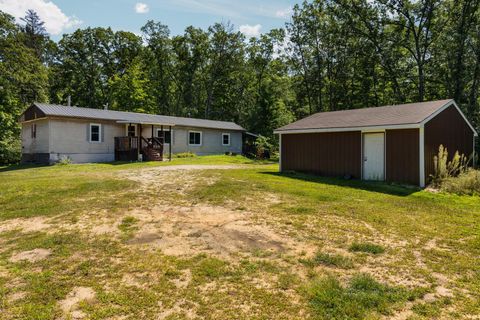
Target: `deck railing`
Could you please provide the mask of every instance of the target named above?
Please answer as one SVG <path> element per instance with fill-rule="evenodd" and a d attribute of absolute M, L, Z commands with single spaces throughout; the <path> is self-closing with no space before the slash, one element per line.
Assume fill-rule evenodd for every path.
<path fill-rule="evenodd" d="M 139 143 L 139 137 L 132 137 L 129 136 L 125 137 L 114 137 L 115 145 L 115 161 L 134 161 L 138 159 Z"/>

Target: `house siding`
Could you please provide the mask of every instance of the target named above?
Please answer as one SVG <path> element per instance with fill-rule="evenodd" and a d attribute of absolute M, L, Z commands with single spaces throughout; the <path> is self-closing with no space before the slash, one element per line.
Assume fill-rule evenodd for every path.
<path fill-rule="evenodd" d="M 173 153 L 191 152 L 198 155 L 221 154 L 228 152 L 242 154 L 242 133 L 237 131 L 217 130 L 188 127 L 175 127 L 174 132 L 174 138 Z M 202 144 L 199 146 L 193 146 L 189 145 L 189 131 L 197 131 L 202 132 Z M 230 133 L 230 146 L 222 146 L 222 133 Z"/>
<path fill-rule="evenodd" d="M 21 137 L 22 143 L 22 153 L 26 154 L 45 153 L 49 153 L 49 131 L 50 133 L 49 125 L 49 121 L 45 119 L 41 120 L 33 121 L 23 124 L 22 127 Z M 31 137 L 31 129 L 33 125 L 36 125 L 36 138 Z"/>
<path fill-rule="evenodd" d="M 320 133 L 290 134 L 282 134 L 281 157 L 282 172 L 290 170 L 302 172 L 308 172 L 326 176 L 332 176 L 336 177 L 348 175 L 358 179 L 361 178 L 361 131 L 354 131 L 350 132 Z"/>
<path fill-rule="evenodd" d="M 420 175 L 419 166 L 419 129 L 399 129 L 397 130 L 386 130 L 386 181 L 391 182 L 397 182 L 415 185 L 419 185 L 419 179 Z"/>
<path fill-rule="evenodd" d="M 125 135 L 124 126 L 116 123 L 93 120 L 59 119 L 50 119 L 50 126 L 51 133 L 50 138 L 50 144 L 51 162 L 57 161 L 63 157 L 69 157 L 73 161 L 78 163 L 91 162 L 108 162 L 114 160 L 114 152 L 115 148 L 114 141 L 114 137 Z M 101 124 L 102 130 L 101 136 L 102 136 L 101 142 L 89 142 L 88 136 L 90 123 Z"/>
<path fill-rule="evenodd" d="M 425 178 L 428 183 L 430 176 L 434 174 L 434 158 L 438 153 L 439 146 L 442 145 L 448 149 L 450 160 L 456 151 L 469 157 L 473 154 L 473 145 L 474 133 L 456 108 L 452 105 L 444 110 L 425 124 Z"/>

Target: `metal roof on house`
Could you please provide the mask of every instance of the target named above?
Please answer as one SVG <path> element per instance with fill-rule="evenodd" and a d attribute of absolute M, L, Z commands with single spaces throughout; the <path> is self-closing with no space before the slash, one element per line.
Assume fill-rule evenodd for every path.
<path fill-rule="evenodd" d="M 368 108 L 317 113 L 310 116 L 277 129 L 276 132 L 293 132 L 302 130 L 319 129 L 342 129 L 366 127 L 378 127 L 408 125 L 419 124 L 447 105 L 454 104 L 452 99 L 442 100 L 426 102 Z"/>
<path fill-rule="evenodd" d="M 77 118 L 98 119 L 115 121 L 121 123 L 133 123 L 180 126 L 217 129 L 244 131 L 246 130 L 238 125 L 232 122 L 210 120 L 190 118 L 158 115 L 140 113 L 109 110 L 77 107 L 40 103 L 33 103 L 47 116 L 70 117 Z"/>

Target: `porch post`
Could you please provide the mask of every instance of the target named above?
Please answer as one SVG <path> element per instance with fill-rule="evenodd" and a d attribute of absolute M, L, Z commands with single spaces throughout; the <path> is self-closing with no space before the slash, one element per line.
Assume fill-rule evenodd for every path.
<path fill-rule="evenodd" d="M 142 126 L 140 122 L 138 125 L 138 154 L 137 161 L 139 156 L 141 154 L 142 144 Z"/>
<path fill-rule="evenodd" d="M 151 128 L 151 133 L 152 143 L 153 145 L 154 131 L 154 126 L 152 123 Z"/>
<path fill-rule="evenodd" d="M 161 145 L 162 156 L 161 154 L 162 158 L 162 162 L 163 160 L 164 146 L 165 142 L 165 138 L 163 125 L 161 125 L 161 140 L 162 146 Z"/>
<path fill-rule="evenodd" d="M 169 152 L 169 159 L 170 163 L 172 159 L 172 147 L 173 139 L 172 132 L 172 128 L 173 127 L 169 126 L 170 135 Z"/>

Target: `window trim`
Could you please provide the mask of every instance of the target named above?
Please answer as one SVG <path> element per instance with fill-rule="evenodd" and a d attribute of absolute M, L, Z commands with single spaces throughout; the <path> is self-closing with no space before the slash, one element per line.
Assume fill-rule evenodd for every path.
<path fill-rule="evenodd" d="M 229 133 L 222 133 L 222 146 L 230 146 L 231 144 L 231 134 Z M 225 144 L 224 141 L 224 136 L 228 136 L 228 144 Z"/>
<path fill-rule="evenodd" d="M 102 133 L 102 125 L 98 123 L 90 123 L 89 126 L 89 142 L 92 143 L 102 143 L 102 137 L 101 139 Z M 94 126 L 98 126 L 99 129 L 98 134 L 98 141 L 93 141 L 92 138 L 92 127 Z"/>
<path fill-rule="evenodd" d="M 172 142 L 173 140 L 173 130 L 174 129 L 170 130 L 164 128 L 163 132 L 170 132 L 170 142 L 171 140 L 173 146 L 174 143 Z M 158 137 L 158 133 L 162 131 L 162 129 L 160 128 L 156 128 L 156 137 Z M 171 143 L 166 143 L 166 141 L 164 144 L 168 145 Z"/>
<path fill-rule="evenodd" d="M 202 131 L 198 131 L 190 130 L 188 132 L 188 145 L 191 146 L 202 146 L 203 140 L 203 135 Z M 190 134 L 192 133 L 199 133 L 200 135 L 200 143 L 198 144 L 191 144 L 190 141 Z"/>

